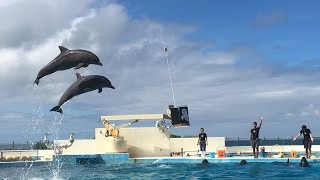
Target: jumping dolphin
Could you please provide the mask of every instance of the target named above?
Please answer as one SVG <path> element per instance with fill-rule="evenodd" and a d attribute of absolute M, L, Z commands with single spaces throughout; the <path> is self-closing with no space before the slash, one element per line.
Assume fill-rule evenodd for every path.
<path fill-rule="evenodd" d="M 63 104 L 67 101 L 76 96 L 84 93 L 96 90 L 98 90 L 98 94 L 102 92 L 102 88 L 107 87 L 113 89 L 115 89 L 113 85 L 111 83 L 106 77 L 97 75 L 82 76 L 78 73 L 76 73 L 77 79 L 64 93 L 61 97 L 59 101 L 58 105 L 51 109 L 50 111 L 56 111 L 62 114 L 63 112 L 61 108 L 62 104 Z"/>
<path fill-rule="evenodd" d="M 78 69 L 82 67 L 86 67 L 90 64 L 93 64 L 102 66 L 102 64 L 97 56 L 93 53 L 89 51 L 85 50 L 70 50 L 62 46 L 59 46 L 61 53 L 54 59 L 44 67 L 40 70 L 34 83 L 38 85 L 41 78 L 45 76 L 53 73 L 57 71 L 60 71 L 69 69 L 74 67 L 74 69 Z"/>

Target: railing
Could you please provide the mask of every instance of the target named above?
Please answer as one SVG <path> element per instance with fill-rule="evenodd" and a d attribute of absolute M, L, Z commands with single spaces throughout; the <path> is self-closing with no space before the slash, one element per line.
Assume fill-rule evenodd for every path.
<path fill-rule="evenodd" d="M 260 138 L 260 146 L 269 146 L 277 144 L 282 145 L 303 145 L 303 138 L 299 138 L 299 139 L 295 141 L 291 140 L 294 138 L 281 138 L 277 137 L 279 138 Z M 241 138 L 237 137 L 239 138 L 226 138 L 225 145 L 226 143 L 226 147 L 237 146 L 250 146 L 251 144 L 249 139 L 247 138 Z M 320 138 L 316 137 L 313 142 L 312 144 L 315 145 L 320 145 Z"/>
<path fill-rule="evenodd" d="M 0 150 L 30 150 L 32 147 L 32 145 L 27 143 L 25 144 L 18 144 L 14 143 L 14 140 L 12 143 L 0 144 Z"/>

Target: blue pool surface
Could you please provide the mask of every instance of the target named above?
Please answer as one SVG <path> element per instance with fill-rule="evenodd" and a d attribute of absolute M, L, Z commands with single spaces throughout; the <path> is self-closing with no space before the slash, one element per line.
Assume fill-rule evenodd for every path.
<path fill-rule="evenodd" d="M 209 160 L 209 165 L 202 165 L 199 158 L 197 163 L 185 163 L 181 162 L 177 163 L 173 162 L 169 163 L 158 161 L 148 161 L 136 163 L 110 164 L 73 165 L 65 164 L 62 162 L 58 162 L 43 164 L 26 164 L 26 166 L 12 167 L 14 166 L 4 167 L 0 167 L 0 178 L 15 179 L 67 179 L 71 180 L 90 179 L 173 179 L 248 179 L 320 179 L 320 172 L 319 174 L 320 163 L 316 162 L 311 162 L 309 167 L 300 167 L 298 162 L 292 162 L 288 164 L 281 162 L 252 162 L 248 161 L 248 164 L 244 166 L 240 166 L 238 161 L 226 163 L 216 163 Z"/>

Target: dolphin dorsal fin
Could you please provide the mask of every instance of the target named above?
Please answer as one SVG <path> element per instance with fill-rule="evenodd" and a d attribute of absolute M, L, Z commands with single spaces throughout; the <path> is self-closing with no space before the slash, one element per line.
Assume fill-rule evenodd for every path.
<path fill-rule="evenodd" d="M 76 73 L 77 80 L 78 79 L 82 77 L 83 76 L 79 73 Z"/>
<path fill-rule="evenodd" d="M 61 53 L 67 51 L 68 49 L 63 46 L 59 46 L 59 48 L 61 52 Z"/>

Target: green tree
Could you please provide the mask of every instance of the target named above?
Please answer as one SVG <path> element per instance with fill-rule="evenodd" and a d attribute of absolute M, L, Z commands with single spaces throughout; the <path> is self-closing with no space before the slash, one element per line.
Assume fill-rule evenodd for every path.
<path fill-rule="evenodd" d="M 48 149 L 47 146 L 43 143 L 45 142 L 42 142 L 41 140 L 37 142 L 32 146 L 34 148 L 32 149 L 39 150 L 47 150 Z"/>
<path fill-rule="evenodd" d="M 170 134 L 170 138 L 181 138 L 181 136 L 172 134 Z"/>

